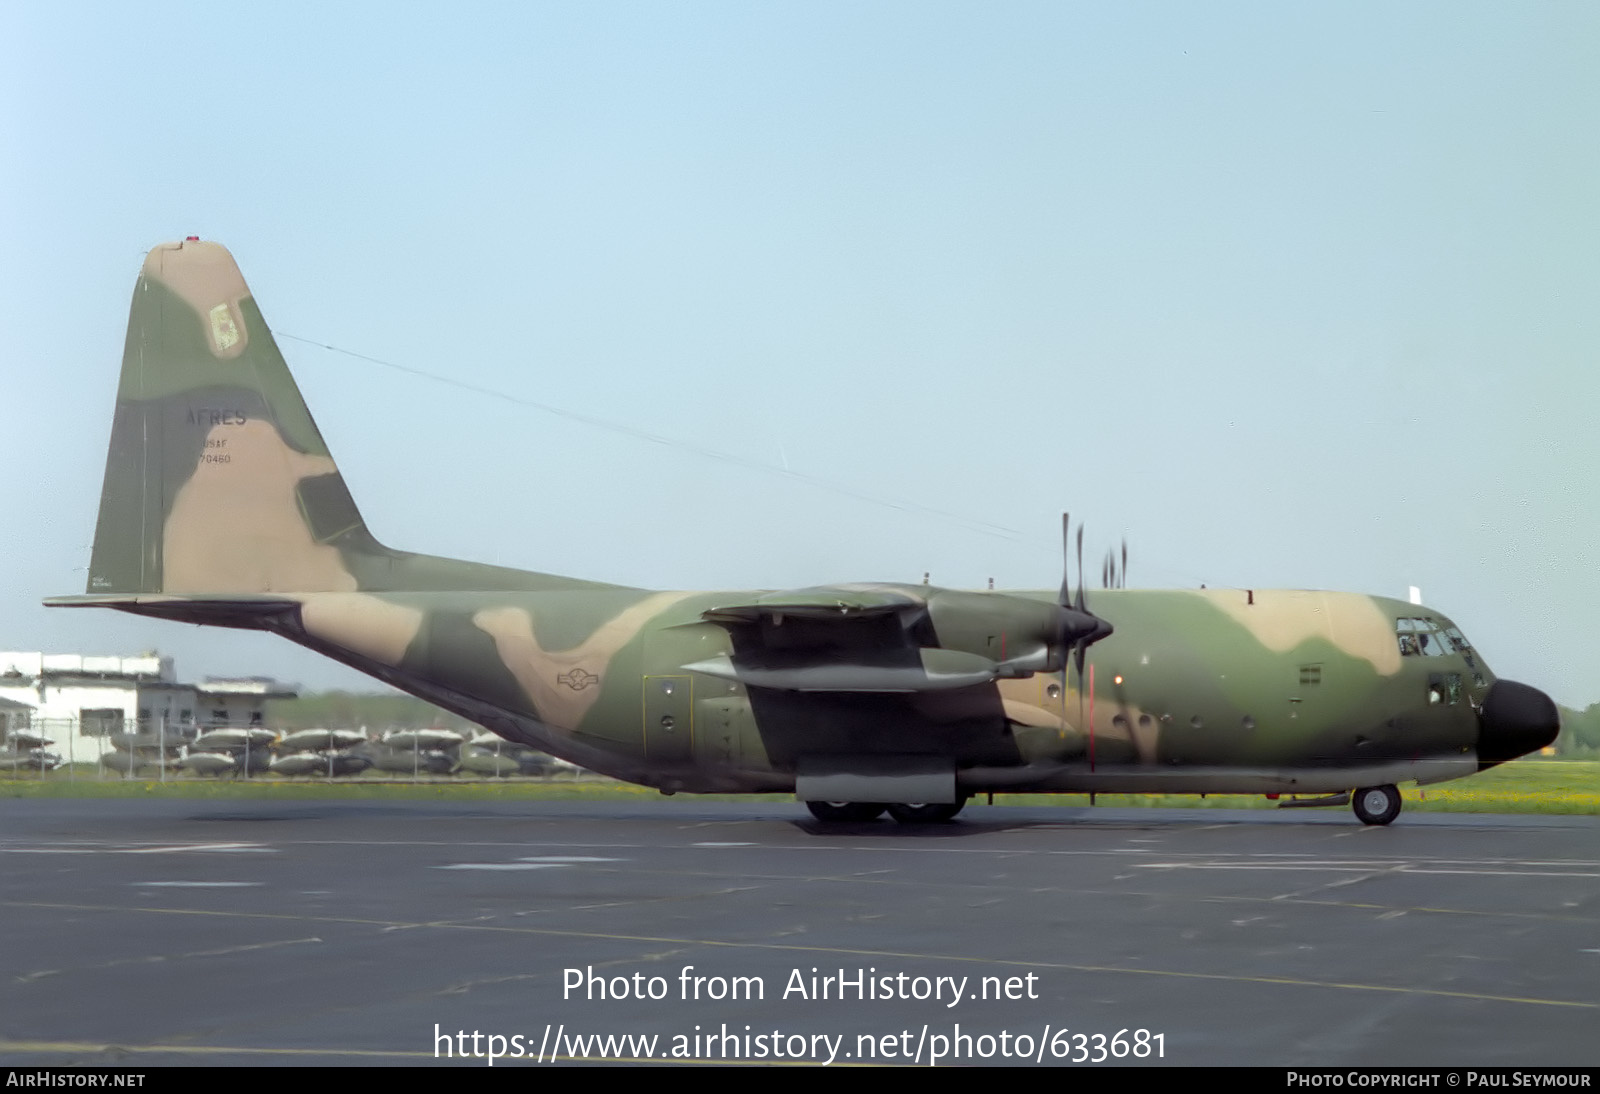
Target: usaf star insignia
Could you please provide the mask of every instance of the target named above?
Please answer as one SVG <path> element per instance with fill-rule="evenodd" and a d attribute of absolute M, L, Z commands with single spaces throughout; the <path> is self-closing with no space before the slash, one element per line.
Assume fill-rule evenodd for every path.
<path fill-rule="evenodd" d="M 556 677 L 556 681 L 576 691 L 580 691 L 599 682 L 600 677 L 581 668 L 574 668 Z"/>

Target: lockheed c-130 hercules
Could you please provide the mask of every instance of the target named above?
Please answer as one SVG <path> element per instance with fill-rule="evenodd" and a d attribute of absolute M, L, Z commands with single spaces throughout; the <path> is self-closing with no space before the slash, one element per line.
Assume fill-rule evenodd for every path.
<path fill-rule="evenodd" d="M 524 743 L 610 776 L 672 792 L 794 792 L 822 820 L 948 820 L 977 792 L 1168 792 L 1320 795 L 1371 824 L 1389 823 L 1401 808 L 1397 783 L 1429 784 L 1466 775 L 1550 744 L 1559 729 L 1555 704 L 1536 688 L 1495 678 L 1459 629 L 1440 613 L 1396 599 L 1326 592 L 1229 589 L 1156 591 L 1112 587 L 1084 596 L 1079 527 L 1077 597 L 1064 580 L 1059 592 L 974 592 L 911 584 L 846 584 L 779 592 L 659 592 L 392 550 L 370 534 L 230 253 L 194 238 L 151 250 L 135 288 L 86 595 L 51 598 L 55 606 L 99 606 L 170 620 L 273 632 Z"/>

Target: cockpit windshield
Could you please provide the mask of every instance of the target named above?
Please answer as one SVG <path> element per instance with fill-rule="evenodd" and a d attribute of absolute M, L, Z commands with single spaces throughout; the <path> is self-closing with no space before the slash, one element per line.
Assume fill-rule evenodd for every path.
<path fill-rule="evenodd" d="M 1401 656 L 1442 657 L 1462 655 L 1470 666 L 1474 664 L 1472 648 L 1459 628 L 1430 617 L 1403 617 L 1396 620 L 1397 640 Z"/>

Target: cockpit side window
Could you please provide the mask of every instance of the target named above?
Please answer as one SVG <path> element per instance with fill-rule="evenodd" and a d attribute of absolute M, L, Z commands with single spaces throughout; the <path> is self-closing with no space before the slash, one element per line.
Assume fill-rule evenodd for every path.
<path fill-rule="evenodd" d="M 1460 654 L 1465 660 L 1469 667 L 1476 667 L 1472 648 L 1460 629 L 1454 626 L 1450 626 L 1444 632 L 1446 640 L 1451 650 Z"/>

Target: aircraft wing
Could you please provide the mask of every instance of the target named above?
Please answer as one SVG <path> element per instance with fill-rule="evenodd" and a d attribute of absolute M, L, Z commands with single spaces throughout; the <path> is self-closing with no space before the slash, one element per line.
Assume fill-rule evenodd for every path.
<path fill-rule="evenodd" d="M 925 613 L 927 599 L 897 586 L 843 585 L 817 587 L 766 594 L 749 603 L 715 607 L 705 612 L 702 617 L 707 621 L 727 625 L 737 625 L 767 621 L 779 626 L 784 618 L 814 620 L 841 620 Z"/>
<path fill-rule="evenodd" d="M 750 602 L 715 607 L 703 613 L 702 620 L 720 625 L 729 633 L 734 651 L 685 666 L 694 671 L 756 687 L 798 692 L 911 693 L 948 690 L 990 683 L 1010 673 L 1011 667 L 981 653 L 942 644 L 935 631 L 930 599 L 946 591 L 900 586 L 849 585 L 820 587 L 769 594 Z"/>

